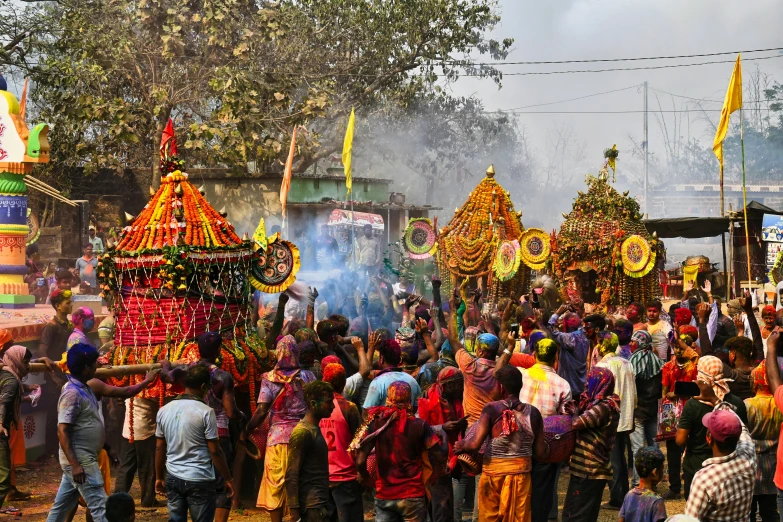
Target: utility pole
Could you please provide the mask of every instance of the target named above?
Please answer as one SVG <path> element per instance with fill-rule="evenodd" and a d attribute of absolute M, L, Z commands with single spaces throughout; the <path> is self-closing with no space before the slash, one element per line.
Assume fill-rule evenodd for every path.
<path fill-rule="evenodd" d="M 649 219 L 648 190 L 648 151 L 649 147 L 648 138 L 648 83 L 646 80 L 644 83 L 644 210 L 645 218 Z"/>

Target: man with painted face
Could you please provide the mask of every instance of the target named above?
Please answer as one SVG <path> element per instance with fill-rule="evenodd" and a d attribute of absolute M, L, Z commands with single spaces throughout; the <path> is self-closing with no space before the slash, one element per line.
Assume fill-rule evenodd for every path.
<path fill-rule="evenodd" d="M 593 314 L 582 318 L 583 330 L 590 344 L 589 354 L 587 360 L 587 372 L 601 360 L 600 350 L 598 346 L 602 342 L 599 338 L 599 333 L 603 331 L 606 327 L 606 320 L 601 316 L 597 314 Z"/>
<path fill-rule="evenodd" d="M 575 312 L 567 312 L 562 315 L 562 330 L 552 330 L 552 337 L 560 347 L 559 356 L 558 374 L 569 383 L 573 397 L 579 397 L 583 391 L 587 373 L 587 359 L 590 346 L 590 341 L 581 328 L 581 319 Z M 565 312 L 566 307 L 562 307 L 549 319 L 549 325 L 552 329 L 557 323 L 561 313 Z"/>
<path fill-rule="evenodd" d="M 676 402 L 676 411 L 681 412 L 689 398 L 675 395 L 674 390 L 676 382 L 695 382 L 698 375 L 697 363 L 699 358 L 698 353 L 691 347 L 695 342 L 695 338 L 698 334 L 692 326 L 685 326 L 679 338 L 673 341 L 674 358 L 664 364 L 661 371 L 662 385 L 661 398 Z M 683 451 L 674 439 L 666 440 L 667 454 L 667 460 L 669 472 L 669 491 L 663 495 L 663 499 L 670 500 L 680 499 L 682 486 L 681 469 Z"/>
<path fill-rule="evenodd" d="M 69 336 L 66 348 L 69 349 L 76 344 L 84 344 L 93 345 L 86 334 L 93 330 L 95 326 L 95 319 L 93 311 L 89 308 L 85 307 L 79 307 L 72 314 L 72 320 L 74 327 L 73 331 Z"/>
<path fill-rule="evenodd" d="M 661 319 L 662 305 L 660 301 L 656 300 L 647 303 L 647 330 L 650 334 L 652 338 L 653 348 L 663 362 L 668 360 L 669 348 L 669 335 L 672 330 L 672 326 L 667 322 Z"/>
<path fill-rule="evenodd" d="M 632 323 L 634 331 L 639 330 L 647 330 L 647 325 L 643 320 L 644 312 L 644 308 L 642 304 L 637 302 L 630 302 L 626 308 L 626 318 Z"/>

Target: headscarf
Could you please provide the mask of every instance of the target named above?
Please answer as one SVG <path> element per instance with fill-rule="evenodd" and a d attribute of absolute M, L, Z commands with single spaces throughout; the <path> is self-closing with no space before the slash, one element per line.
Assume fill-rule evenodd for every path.
<path fill-rule="evenodd" d="M 750 379 L 752 384 L 755 388 L 756 395 L 771 395 L 771 391 L 768 384 L 766 372 L 766 361 L 764 359 L 761 363 L 751 371 Z"/>
<path fill-rule="evenodd" d="M 455 355 L 453 350 L 448 339 L 446 339 L 441 346 L 440 353 L 440 357 L 449 359 L 454 360 Z"/>
<path fill-rule="evenodd" d="M 334 355 L 328 355 L 321 360 L 321 366 L 325 368 L 327 365 L 332 364 L 338 364 L 342 365 L 342 362 L 338 356 Z"/>
<path fill-rule="evenodd" d="M 3 369 L 14 375 L 21 385 L 21 379 L 25 377 L 28 373 L 28 368 L 24 361 L 28 351 L 26 347 L 19 345 L 12 346 L 3 354 L 2 359 L 4 367 Z M 21 415 L 22 394 L 21 391 L 14 396 L 14 403 L 13 412 L 11 412 L 11 424 L 18 426 Z"/>
<path fill-rule="evenodd" d="M 638 344 L 638 349 L 631 355 L 630 362 L 633 368 L 635 376 L 645 380 L 650 379 L 661 372 L 664 362 L 657 354 L 652 351 L 652 337 L 647 331 L 641 330 L 637 330 L 630 339 Z"/>
<path fill-rule="evenodd" d="M 598 367 L 593 367 L 590 371 L 587 380 L 587 386 L 585 390 L 582 394 L 579 406 L 581 411 L 584 412 L 592 408 L 602 401 L 606 401 L 609 407 L 619 412 L 620 404 L 620 399 L 618 395 L 614 394 L 615 380 L 613 373 L 608 368 Z"/>
<path fill-rule="evenodd" d="M 28 351 L 26 347 L 19 345 L 14 345 L 5 352 L 2 357 L 3 365 L 4 365 L 3 369 L 8 371 L 14 375 L 19 382 L 28 374 L 28 368 L 24 361 L 26 355 Z"/>
<path fill-rule="evenodd" d="M 264 374 L 268 381 L 280 384 L 288 384 L 297 376 L 301 369 L 298 357 L 296 342 L 293 336 L 287 335 L 280 340 L 277 344 L 275 352 L 277 361 L 273 370 Z"/>
<path fill-rule="evenodd" d="M 413 410 L 411 400 L 412 394 L 411 387 L 406 381 L 395 381 L 388 386 L 387 393 L 387 398 L 385 407 L 388 411 L 392 412 L 396 411 L 398 413 L 397 424 L 397 429 L 399 433 L 403 433 L 406 425 L 407 417 L 412 414 Z"/>
<path fill-rule="evenodd" d="M 406 341 L 412 342 L 416 334 L 415 330 L 409 327 L 401 327 L 396 330 L 395 339 L 401 344 Z"/>
<path fill-rule="evenodd" d="M 318 339 L 317 335 L 315 331 L 309 328 L 300 328 L 295 332 L 294 337 L 298 344 L 304 341 L 312 341 L 314 344 Z"/>
<path fill-rule="evenodd" d="M 325 365 L 324 364 L 322 375 L 323 375 L 322 380 L 331 384 L 336 380 L 340 378 L 345 379 L 346 374 L 345 369 L 341 364 L 337 363 L 330 363 Z"/>
<path fill-rule="evenodd" d="M 690 344 L 686 340 L 683 341 L 690 346 L 698 339 L 698 329 L 695 327 L 690 325 L 686 325 L 680 327 L 679 331 L 680 335 L 686 336 L 690 338 Z"/>
<path fill-rule="evenodd" d="M 692 312 L 687 308 L 677 308 L 675 311 L 675 324 L 679 326 L 690 324 L 692 317 Z"/>
<path fill-rule="evenodd" d="M 711 386 L 719 400 L 723 400 L 726 394 L 729 393 L 729 382 L 733 382 L 733 379 L 728 379 L 723 376 L 723 362 L 715 356 L 704 356 L 699 358 L 697 365 L 698 373 L 698 380 L 702 380 Z"/>

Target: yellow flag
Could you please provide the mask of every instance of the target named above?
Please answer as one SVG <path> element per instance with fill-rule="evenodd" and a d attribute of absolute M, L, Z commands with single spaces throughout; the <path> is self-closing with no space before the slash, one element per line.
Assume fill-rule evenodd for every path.
<path fill-rule="evenodd" d="M 721 173 L 723 172 L 723 142 L 727 134 L 729 125 L 729 118 L 731 113 L 742 107 L 742 85 L 741 62 L 740 55 L 738 55 L 725 98 L 721 114 L 714 141 L 713 150 L 719 162 Z"/>
<path fill-rule="evenodd" d="M 344 171 L 346 179 L 346 188 L 349 195 L 352 191 L 352 146 L 354 133 L 355 119 L 354 109 L 352 108 L 346 131 L 342 153 L 342 162 L 344 167 Z"/>

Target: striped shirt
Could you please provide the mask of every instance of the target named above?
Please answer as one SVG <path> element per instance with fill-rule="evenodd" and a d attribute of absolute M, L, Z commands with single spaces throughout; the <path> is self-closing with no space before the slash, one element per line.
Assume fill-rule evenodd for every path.
<path fill-rule="evenodd" d="M 607 403 L 602 401 L 580 415 L 586 428 L 577 432 L 575 449 L 570 460 L 570 473 L 575 476 L 588 479 L 599 480 L 611 480 L 613 475 L 610 459 L 610 453 L 616 437 L 619 420 L 619 412 L 611 408 Z"/>

